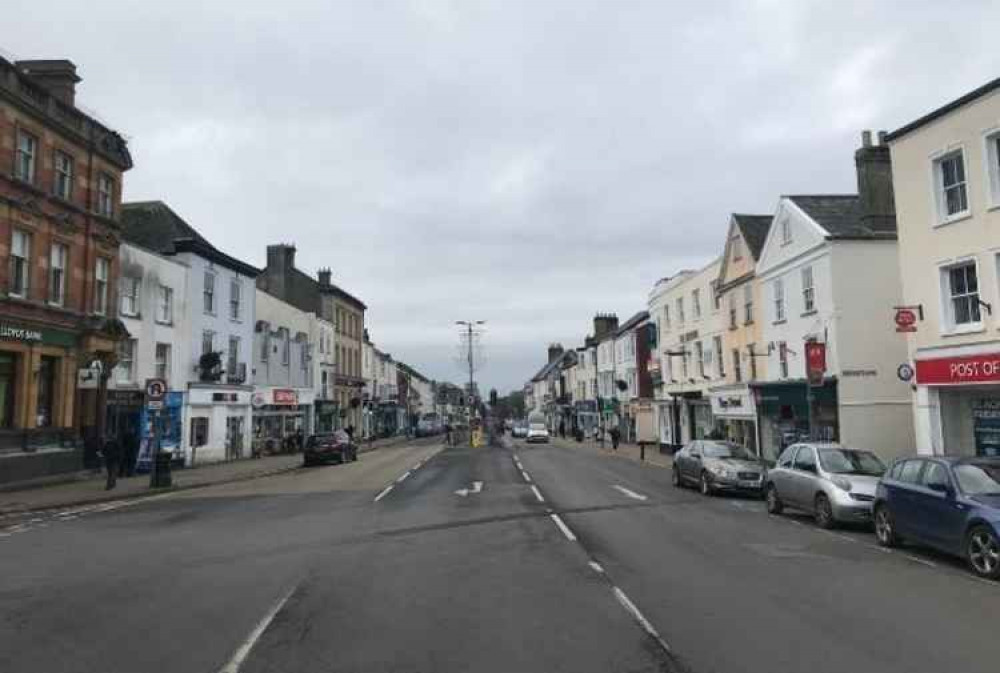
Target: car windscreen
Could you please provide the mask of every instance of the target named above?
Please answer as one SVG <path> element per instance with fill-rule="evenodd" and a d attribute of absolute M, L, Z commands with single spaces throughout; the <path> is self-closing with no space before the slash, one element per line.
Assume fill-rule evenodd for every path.
<path fill-rule="evenodd" d="M 972 495 L 1000 494 L 1000 465 L 992 464 L 961 463 L 954 467 L 954 472 L 959 485 L 964 493 Z"/>
<path fill-rule="evenodd" d="M 821 449 L 818 451 L 820 461 L 825 471 L 831 473 L 876 476 L 881 476 L 885 471 L 885 466 L 877 456 L 871 452 L 845 449 Z"/>
<path fill-rule="evenodd" d="M 750 459 L 755 458 L 743 447 L 736 444 L 725 442 L 705 442 L 703 445 L 703 455 L 708 458 L 721 458 Z"/>

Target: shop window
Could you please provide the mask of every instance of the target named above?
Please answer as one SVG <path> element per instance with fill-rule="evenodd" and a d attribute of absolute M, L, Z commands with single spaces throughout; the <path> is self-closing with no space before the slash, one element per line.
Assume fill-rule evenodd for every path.
<path fill-rule="evenodd" d="M 192 448 L 204 446 L 208 443 L 209 423 L 209 418 L 192 418 L 190 429 L 190 443 Z"/>
<path fill-rule="evenodd" d="M 36 415 L 36 427 L 44 428 L 54 425 L 56 387 L 56 376 L 58 361 L 57 357 L 41 356 L 37 380 Z"/>
<path fill-rule="evenodd" d="M 31 234 L 14 228 L 12 235 L 12 241 L 10 259 L 10 268 L 9 293 L 14 296 L 27 297 L 30 283 L 30 264 Z"/>
<path fill-rule="evenodd" d="M 14 427 L 14 405 L 16 386 L 17 354 L 0 352 L 0 429 L 9 429 Z"/>
<path fill-rule="evenodd" d="M 63 306 L 65 299 L 66 273 L 67 268 L 68 250 L 68 246 L 58 243 L 52 243 L 50 250 L 49 281 L 49 302 L 54 305 L 59 306 Z"/>
<path fill-rule="evenodd" d="M 95 265 L 94 307 L 94 312 L 99 315 L 105 315 L 107 311 L 108 301 L 108 286 L 110 274 L 110 261 L 105 258 L 97 258 Z"/>

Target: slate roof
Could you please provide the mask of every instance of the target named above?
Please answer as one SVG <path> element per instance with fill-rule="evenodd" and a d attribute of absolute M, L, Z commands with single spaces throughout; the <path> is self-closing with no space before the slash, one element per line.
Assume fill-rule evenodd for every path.
<path fill-rule="evenodd" d="M 122 236 L 125 241 L 164 255 L 172 255 L 182 252 L 191 252 L 210 260 L 224 267 L 248 276 L 258 276 L 260 270 L 221 251 L 214 246 L 162 201 L 123 203 L 121 215 Z"/>
<path fill-rule="evenodd" d="M 566 350 L 561 355 L 545 365 L 531 379 L 531 381 L 540 381 L 544 379 L 554 370 L 562 366 L 564 359 L 569 355 L 573 355 L 575 358 L 575 351 L 571 350 Z"/>
<path fill-rule="evenodd" d="M 880 224 L 877 220 L 867 223 L 862 221 L 859 195 L 792 195 L 785 197 L 792 201 L 803 211 L 826 231 L 831 239 L 896 239 L 896 222 Z"/>
<path fill-rule="evenodd" d="M 732 216 L 740 230 L 753 259 L 757 260 L 765 242 L 773 219 L 772 215 L 739 214 L 735 213 Z"/>
<path fill-rule="evenodd" d="M 630 330 L 643 321 L 649 319 L 649 313 L 646 309 L 636 313 L 621 325 L 616 333 L 616 337 L 621 335 Z"/>
<path fill-rule="evenodd" d="M 996 78 L 974 90 L 911 122 L 888 134 L 886 139 L 891 142 L 927 124 L 932 122 L 965 105 L 1000 88 L 1000 78 Z"/>

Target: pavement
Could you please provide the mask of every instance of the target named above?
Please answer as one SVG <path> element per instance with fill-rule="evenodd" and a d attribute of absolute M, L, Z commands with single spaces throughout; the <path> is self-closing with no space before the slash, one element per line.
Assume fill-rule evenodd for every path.
<path fill-rule="evenodd" d="M 974 579 L 960 563 L 919 549 L 880 550 L 866 529 L 822 531 L 802 516 L 769 517 L 756 499 L 711 498 L 670 486 L 670 471 L 574 443 L 481 448 L 442 447 L 438 440 L 417 440 L 366 454 L 355 464 L 289 471 L 283 474 L 104 505 L 105 509 L 30 520 L 0 533 L 0 672 L 198 672 L 505 673 L 712 672 L 995 673 L 1000 649 L 995 636 L 1000 584 Z"/>
<path fill-rule="evenodd" d="M 662 453 L 654 446 L 647 446 L 644 452 L 638 444 L 630 444 L 620 443 L 618 449 L 613 449 L 610 440 L 606 441 L 603 446 L 595 439 L 586 439 L 581 442 L 571 439 L 553 438 L 549 441 L 554 445 L 563 448 L 582 450 L 588 451 L 609 457 L 626 459 L 639 462 L 644 462 L 652 466 L 670 469 L 673 463 L 671 455 Z"/>
<path fill-rule="evenodd" d="M 195 468 L 173 469 L 171 489 L 153 489 L 149 487 L 150 478 L 148 474 L 118 479 L 116 487 L 109 491 L 104 490 L 106 474 L 103 469 L 77 473 L 72 480 L 43 485 L 30 484 L 18 490 L 16 484 L 6 485 L 0 492 L 0 522 L 29 513 L 57 508 L 104 503 L 125 499 L 146 497 L 167 491 L 197 488 L 218 484 L 270 476 L 298 468 L 302 462 L 302 454 L 266 456 L 257 459 L 246 459 L 202 465 Z M 408 440 L 404 437 L 393 437 L 370 444 L 366 442 L 359 446 L 359 454 Z"/>

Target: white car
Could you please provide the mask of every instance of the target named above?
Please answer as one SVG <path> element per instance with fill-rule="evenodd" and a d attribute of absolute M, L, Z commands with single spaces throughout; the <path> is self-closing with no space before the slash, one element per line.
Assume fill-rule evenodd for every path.
<path fill-rule="evenodd" d="M 549 443 L 549 432 L 544 424 L 531 423 L 529 426 L 526 438 L 527 443 Z"/>

